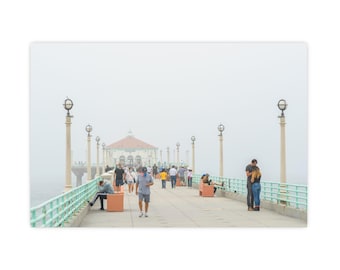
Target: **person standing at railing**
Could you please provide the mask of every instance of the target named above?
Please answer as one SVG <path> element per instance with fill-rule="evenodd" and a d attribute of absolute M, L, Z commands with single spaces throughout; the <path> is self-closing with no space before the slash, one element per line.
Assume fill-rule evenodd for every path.
<path fill-rule="evenodd" d="M 248 211 L 253 211 L 254 209 L 254 198 L 252 188 L 252 184 L 251 180 L 252 174 L 253 169 L 255 168 L 257 164 L 257 160 L 256 159 L 252 159 L 251 163 L 247 165 L 245 171 L 246 171 L 247 181 L 247 199 Z"/>
<path fill-rule="evenodd" d="M 105 182 L 102 180 L 100 180 L 98 184 L 99 185 L 98 188 L 99 191 L 96 194 L 94 198 L 91 202 L 89 200 L 88 202 L 91 207 L 92 207 L 98 198 L 100 198 L 100 202 L 101 206 L 100 210 L 104 210 L 104 207 L 103 200 L 108 198 L 106 194 L 113 194 L 114 192 L 112 187 L 110 183 L 109 182 Z"/>
<path fill-rule="evenodd" d="M 252 190 L 254 198 L 255 206 L 254 211 L 260 211 L 260 200 L 261 184 L 260 186 L 261 174 L 260 169 L 256 166 L 252 171 L 251 181 L 252 183 Z"/>

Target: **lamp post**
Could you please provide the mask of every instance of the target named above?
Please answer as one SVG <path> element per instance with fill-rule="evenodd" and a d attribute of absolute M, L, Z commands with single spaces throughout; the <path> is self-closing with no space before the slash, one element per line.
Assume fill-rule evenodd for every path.
<path fill-rule="evenodd" d="M 105 171 L 105 148 L 106 144 L 104 143 L 102 143 L 103 154 L 102 167 L 102 173 L 106 172 Z"/>
<path fill-rule="evenodd" d="M 192 145 L 192 172 L 194 175 L 195 171 L 195 140 L 196 140 L 195 136 L 193 136 L 191 137 Z"/>
<path fill-rule="evenodd" d="M 223 137 L 222 132 L 223 132 L 225 128 L 223 124 L 220 123 L 218 126 L 218 131 L 220 132 L 218 136 L 220 137 L 220 169 L 219 173 L 220 177 L 223 177 Z"/>
<path fill-rule="evenodd" d="M 284 112 L 287 108 L 288 105 L 285 99 L 280 99 L 277 105 L 278 107 L 281 111 L 281 115 L 279 116 L 280 120 L 281 132 L 281 139 L 280 154 L 281 152 L 280 159 L 280 183 L 281 203 L 286 204 L 286 198 L 285 200 L 286 194 L 286 154 L 285 133 L 285 117 Z"/>
<path fill-rule="evenodd" d="M 87 139 L 88 148 L 87 155 L 87 181 L 90 181 L 92 177 L 91 168 L 91 134 L 90 134 L 92 130 L 92 126 L 88 124 L 85 129 L 88 134 Z"/>
<path fill-rule="evenodd" d="M 160 150 L 160 164 L 163 164 L 162 155 L 162 150 Z"/>
<path fill-rule="evenodd" d="M 167 165 L 170 169 L 170 154 L 169 147 L 167 147 Z"/>
<path fill-rule="evenodd" d="M 96 172 L 96 177 L 100 176 L 99 175 L 99 147 L 100 137 L 98 136 L 96 137 L 97 145 L 97 157 Z"/>
<path fill-rule="evenodd" d="M 179 167 L 179 151 L 180 143 L 178 142 L 176 143 L 177 151 L 177 167 Z"/>
<path fill-rule="evenodd" d="M 64 102 L 63 107 L 64 105 L 65 110 L 67 110 L 66 121 L 66 162 L 65 181 L 65 192 L 66 192 L 72 189 L 71 172 L 71 118 L 74 116 L 71 116 L 69 112 L 72 108 L 73 104 L 72 100 L 67 97 Z"/>
<path fill-rule="evenodd" d="M 189 150 L 186 150 L 186 166 L 190 165 L 189 164 Z"/>

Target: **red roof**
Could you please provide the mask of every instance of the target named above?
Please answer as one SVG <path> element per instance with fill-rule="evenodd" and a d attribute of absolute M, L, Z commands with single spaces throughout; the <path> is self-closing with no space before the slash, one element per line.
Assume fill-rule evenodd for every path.
<path fill-rule="evenodd" d="M 154 146 L 146 143 L 138 139 L 133 136 L 130 135 L 118 141 L 107 146 L 108 148 L 121 149 L 156 149 L 158 148 Z"/>

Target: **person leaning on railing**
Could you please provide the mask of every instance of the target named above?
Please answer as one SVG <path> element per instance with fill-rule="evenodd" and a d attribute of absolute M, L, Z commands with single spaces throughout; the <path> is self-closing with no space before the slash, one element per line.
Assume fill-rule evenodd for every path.
<path fill-rule="evenodd" d="M 254 211 L 254 198 L 252 190 L 252 184 L 251 180 L 253 168 L 255 168 L 257 165 L 257 161 L 256 159 L 252 159 L 250 164 L 247 165 L 245 171 L 246 171 L 247 181 L 247 201 L 248 211 Z"/>
<path fill-rule="evenodd" d="M 209 174 L 207 173 L 205 174 L 203 174 L 201 178 L 201 181 L 206 184 L 210 185 L 214 185 L 214 193 L 216 192 L 217 188 L 216 189 L 215 185 L 223 186 L 222 187 L 224 186 L 224 182 L 222 182 L 222 184 L 215 183 L 211 180 L 209 180 Z"/>

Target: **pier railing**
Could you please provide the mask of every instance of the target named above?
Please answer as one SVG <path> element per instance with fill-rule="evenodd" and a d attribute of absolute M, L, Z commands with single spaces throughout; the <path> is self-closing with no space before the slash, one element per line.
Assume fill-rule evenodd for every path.
<path fill-rule="evenodd" d="M 307 185 L 289 184 L 282 184 L 278 182 L 270 182 L 261 180 L 261 191 L 260 196 L 261 200 L 265 200 L 275 204 L 282 204 L 298 209 L 308 209 L 308 189 Z M 214 182 L 221 184 L 223 182 L 225 186 L 215 186 L 219 189 L 226 192 L 238 193 L 245 196 L 247 195 L 247 179 L 236 179 L 213 176 L 208 177 Z M 199 183 L 201 175 L 194 175 L 193 176 L 193 183 Z"/>
<path fill-rule="evenodd" d="M 77 187 L 71 190 L 53 198 L 41 204 L 30 209 L 30 223 L 32 227 L 62 227 L 79 211 L 86 206 L 88 200 L 93 197 L 97 190 L 97 183 L 100 178 L 96 178 L 87 183 Z"/>
<path fill-rule="evenodd" d="M 102 178 L 98 177 L 85 184 L 84 184 L 51 199 L 41 204 L 30 209 L 30 223 L 32 227 L 64 227 L 72 218 L 76 214 L 86 207 L 88 201 L 94 196 L 98 189 L 97 183 Z M 265 200 L 275 204 L 282 204 L 297 209 L 307 209 L 308 205 L 308 190 L 307 185 L 287 184 L 281 184 L 277 182 L 269 182 L 261 180 L 261 200 Z M 224 183 L 223 187 L 221 186 L 215 186 L 223 192 L 237 193 L 245 196 L 247 195 L 246 180 L 211 176 L 210 179 L 219 184 Z M 201 175 L 193 175 L 193 183 L 199 184 Z"/>

